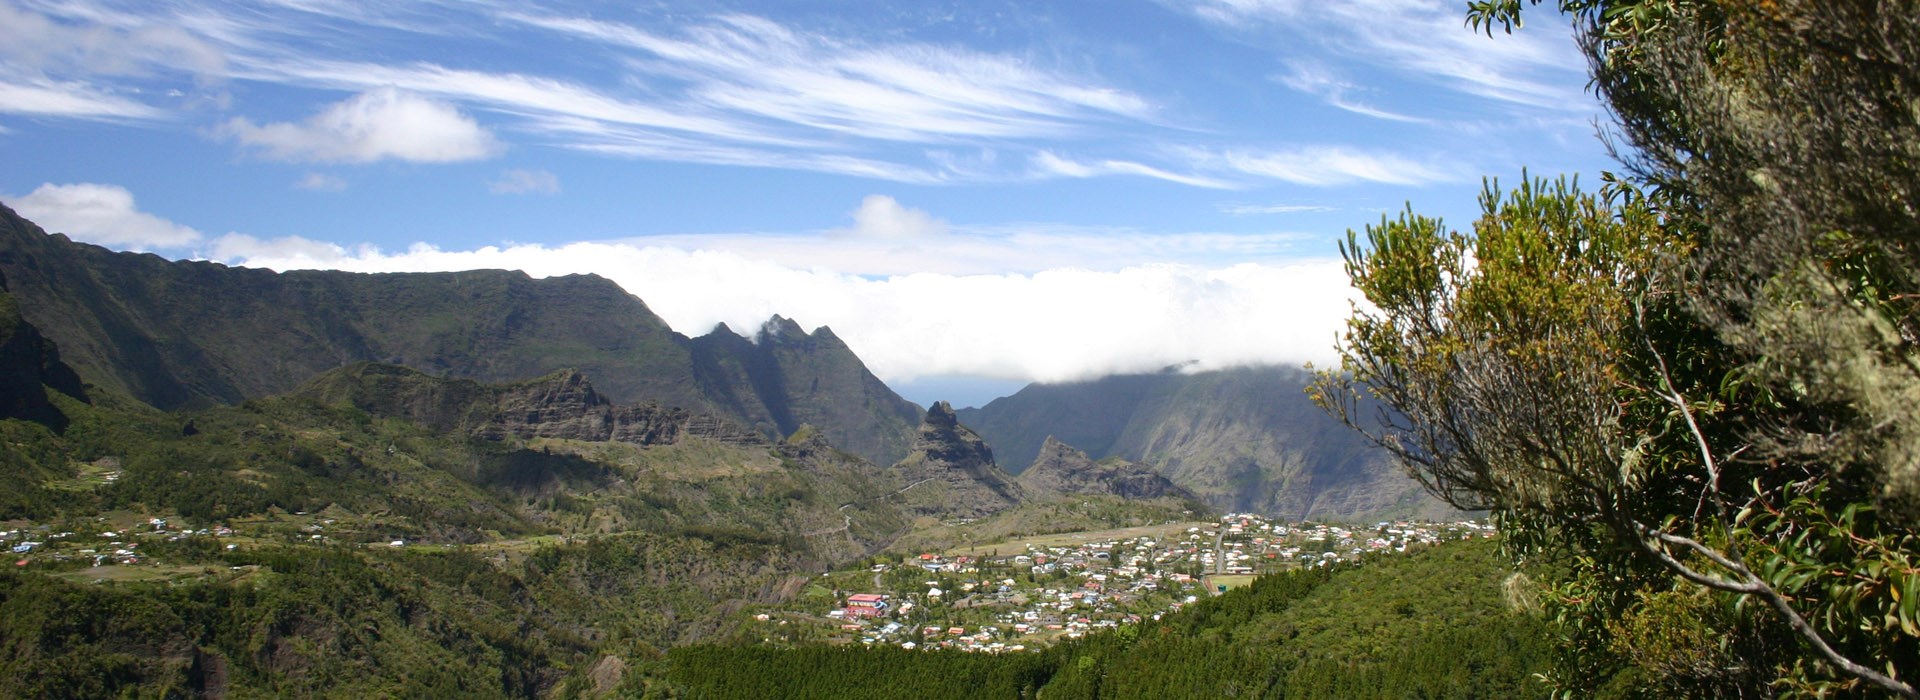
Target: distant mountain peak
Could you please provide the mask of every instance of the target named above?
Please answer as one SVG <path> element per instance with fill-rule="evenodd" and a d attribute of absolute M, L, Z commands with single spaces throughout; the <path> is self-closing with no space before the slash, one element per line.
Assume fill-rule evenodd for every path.
<path fill-rule="evenodd" d="M 758 335 L 763 339 L 770 338 L 776 340 L 807 339 L 809 335 L 797 322 L 780 315 L 776 314 L 763 324 Z"/>

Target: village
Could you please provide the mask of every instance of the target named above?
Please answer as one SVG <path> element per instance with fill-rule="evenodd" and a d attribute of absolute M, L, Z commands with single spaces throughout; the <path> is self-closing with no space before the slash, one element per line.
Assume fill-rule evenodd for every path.
<path fill-rule="evenodd" d="M 995 653 L 1022 651 L 1170 614 L 1205 597 L 1243 586 L 1267 573 L 1353 562 L 1462 539 L 1494 537 L 1493 526 L 1477 521 L 1431 522 L 1380 522 L 1368 527 L 1315 523 L 1282 523 L 1251 514 L 1229 514 L 1214 521 L 1188 522 L 1101 532 L 1056 534 L 996 544 L 868 559 L 859 568 L 823 573 L 790 602 L 748 611 L 745 633 L 775 644 L 820 642 Z M 244 575 L 249 567 L 208 566 L 221 551 L 268 541 L 332 544 L 336 520 L 321 514 L 281 514 L 255 522 L 197 527 L 179 520 L 121 514 L 95 519 L 92 529 L 74 521 L 52 526 L 14 520 L 0 525 L 0 544 L 12 551 L 15 568 L 31 566 L 77 582 L 176 580 Z M 396 547 L 412 543 L 356 532 L 338 545 Z"/>
<path fill-rule="evenodd" d="M 1279 523 L 1251 514 L 1229 514 L 1218 520 L 1049 538 L 955 551 L 919 553 L 871 563 L 867 569 L 825 573 L 794 604 L 753 614 L 766 643 L 828 642 L 996 653 L 1021 651 L 1105 629 L 1158 619 L 1200 599 L 1251 583 L 1259 575 L 1300 568 L 1328 566 L 1462 539 L 1493 537 L 1493 527 L 1481 522 L 1381 522 L 1368 529 L 1326 524 Z"/>

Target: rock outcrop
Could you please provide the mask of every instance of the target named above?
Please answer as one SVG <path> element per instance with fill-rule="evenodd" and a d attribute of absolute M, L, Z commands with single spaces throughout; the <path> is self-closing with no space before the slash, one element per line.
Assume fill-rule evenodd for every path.
<path fill-rule="evenodd" d="M 936 403 L 928 410 L 910 455 L 892 468 L 905 487 L 901 492 L 911 513 L 942 518 L 977 518 L 1007 509 L 1026 500 L 1023 488 L 994 462 L 991 449 L 974 431 L 960 424 L 951 406 L 945 401 Z"/>
<path fill-rule="evenodd" d="M 617 405 L 595 390 L 584 373 L 569 369 L 526 382 L 491 386 L 467 380 L 434 377 L 400 366 L 365 363 L 327 374 L 302 392 L 329 403 L 346 403 L 376 415 L 405 419 L 444 432 L 461 432 L 485 439 L 526 438 L 554 438 L 598 442 L 606 441 L 645 445 L 673 444 L 690 435 L 732 444 L 767 444 L 761 436 L 726 419 L 703 413 L 655 404 Z"/>
<path fill-rule="evenodd" d="M 39 423 L 57 432 L 63 432 L 69 420 L 49 399 L 46 392 L 50 389 L 82 401 L 86 400 L 85 387 L 77 374 L 62 361 L 54 343 L 43 336 L 39 330 L 20 316 L 16 301 L 6 290 L 5 277 L 0 275 L 0 418 L 22 419 Z"/>
<path fill-rule="evenodd" d="M 1085 453 L 1049 436 L 1043 444 L 1038 457 L 1033 464 L 1019 475 L 1018 481 L 1032 493 L 1114 495 L 1129 499 L 1149 499 L 1173 497 L 1197 500 L 1194 495 L 1143 465 L 1116 458 L 1095 462 Z"/>

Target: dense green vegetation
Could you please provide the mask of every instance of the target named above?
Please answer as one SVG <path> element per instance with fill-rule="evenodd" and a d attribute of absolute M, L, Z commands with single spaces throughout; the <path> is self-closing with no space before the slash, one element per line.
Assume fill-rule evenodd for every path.
<path fill-rule="evenodd" d="M 694 698 L 1218 698 L 1473 698 L 1534 696 L 1545 690 L 1532 675 L 1547 668 L 1555 650 L 1544 621 L 1511 608 L 1501 593 L 1509 574 L 1492 541 L 1474 541 L 1440 546 L 1400 557 L 1379 557 L 1360 565 L 1306 570 L 1272 575 L 1159 620 L 1100 633 L 1038 652 L 992 656 L 951 652 L 910 652 L 894 648 L 697 646 L 671 650 L 651 686 L 657 694 Z"/>
<path fill-rule="evenodd" d="M 610 653 L 645 658 L 655 647 L 722 636 L 731 606 L 767 600 L 793 565 L 765 545 L 650 535 L 626 535 L 538 549 L 517 563 L 503 565 L 478 551 L 359 550 L 334 547 L 273 547 L 203 555 L 211 573 L 191 582 L 88 585 L 34 572 L 0 574 L 0 697 L 170 696 L 223 690 L 231 696 L 425 697 L 534 697 L 559 687 L 591 688 L 583 667 Z"/>
<path fill-rule="evenodd" d="M 1352 235 L 1344 249 L 1351 281 L 1369 299 L 1348 323 L 1340 371 L 1323 376 L 1318 399 L 1402 459 L 1437 494 L 1462 507 L 1490 509 L 1522 560 L 1553 564 L 1535 589 L 1573 652 L 1549 675 L 1561 691 L 1576 696 L 1920 696 L 1920 467 L 1920 154 L 1919 8 L 1911 1 L 1562 0 L 1551 4 L 1572 18 L 1590 58 L 1595 88 L 1616 117 L 1612 142 L 1625 168 L 1595 193 L 1567 180 L 1526 179 L 1510 190 L 1489 182 L 1471 233 L 1409 211 Z M 1475 0 L 1468 21 L 1484 32 L 1513 31 L 1540 0 Z"/>
<path fill-rule="evenodd" d="M 57 427 L 18 418 L 0 420 L 7 479 L 0 481 L 0 515 L 10 546 L 33 541 L 38 548 L 0 575 L 0 697 L 170 696 L 223 690 L 234 696 L 527 697 L 608 687 L 619 680 L 619 667 L 596 664 L 693 641 L 727 639 L 741 608 L 789 598 L 808 573 L 866 554 L 904 523 L 862 460 L 812 443 L 731 442 L 689 435 L 658 445 L 582 441 L 441 429 L 306 392 L 192 412 L 164 413 L 97 389 L 87 403 L 51 390 L 44 393 L 64 418 Z M 460 416 L 485 416 L 469 395 L 492 390 L 412 373 L 370 372 L 356 366 L 322 381 L 332 387 L 372 376 L 421 383 L 424 394 L 468 396 L 453 407 Z M 543 396 L 542 379 L 521 388 Z"/>

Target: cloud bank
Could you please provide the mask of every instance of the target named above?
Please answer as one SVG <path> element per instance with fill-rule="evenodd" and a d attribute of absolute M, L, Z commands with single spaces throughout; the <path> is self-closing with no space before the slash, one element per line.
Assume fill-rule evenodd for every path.
<path fill-rule="evenodd" d="M 1355 298 L 1338 259 L 1287 257 L 1287 235 L 1143 234 L 1131 231 L 1030 225 L 961 230 L 885 195 L 869 195 L 852 213 L 854 227 L 806 234 L 737 234 L 444 250 L 422 243 L 397 253 L 295 237 L 266 239 L 232 232 L 209 240 L 197 231 L 140 210 L 128 190 L 111 184 L 46 184 L 12 203 L 23 215 L 77 238 L 118 248 L 192 250 L 191 256 L 250 267 L 388 272 L 518 269 L 538 278 L 587 272 L 609 278 L 642 300 L 677 331 L 698 336 L 723 323 L 747 335 L 776 313 L 811 327 L 831 326 L 881 379 L 896 383 L 952 375 L 1023 381 L 1066 381 L 1194 363 L 1199 368 L 1329 361 L 1334 337 Z"/>
<path fill-rule="evenodd" d="M 91 183 L 57 184 L 45 183 L 26 196 L 9 197 L 16 211 L 51 232 L 64 233 L 77 240 L 124 250 L 144 251 L 159 248 L 175 248 L 190 245 L 203 239 L 199 231 L 139 210 L 131 192 L 121 186 Z"/>
<path fill-rule="evenodd" d="M 1196 361 L 1201 368 L 1330 360 L 1335 331 L 1348 313 L 1351 294 L 1338 261 L 1322 259 L 1209 267 L 1174 264 L 1138 265 L 1110 271 L 1066 268 L 1023 274 L 905 274 L 873 278 L 818 269 L 800 269 L 731 252 L 616 243 L 577 243 L 555 247 L 534 245 L 445 252 L 422 244 L 398 253 L 346 248 L 303 239 L 261 240 L 232 235 L 219 240 L 212 255 L 240 264 L 278 269 L 327 268 L 369 272 L 446 271 L 480 268 L 521 269 L 536 277 L 588 272 L 606 276 L 637 296 L 678 331 L 697 336 L 721 323 L 748 333 L 777 312 L 810 327 L 831 326 L 884 381 L 899 382 L 927 376 L 962 375 L 1029 381 L 1066 381 L 1122 372 L 1152 371 L 1176 363 Z"/>

